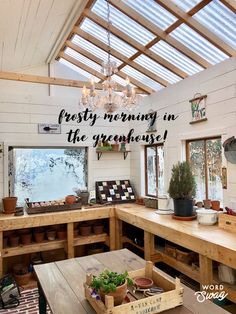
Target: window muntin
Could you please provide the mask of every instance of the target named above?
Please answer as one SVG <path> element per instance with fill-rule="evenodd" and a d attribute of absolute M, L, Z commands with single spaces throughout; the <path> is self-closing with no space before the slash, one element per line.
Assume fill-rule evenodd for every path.
<path fill-rule="evenodd" d="M 11 148 L 9 151 L 9 194 L 17 196 L 19 205 L 23 205 L 26 197 L 33 201 L 41 201 L 56 200 L 64 198 L 67 194 L 74 194 L 73 188 L 87 188 L 87 148 L 83 147 L 78 148 Z"/>

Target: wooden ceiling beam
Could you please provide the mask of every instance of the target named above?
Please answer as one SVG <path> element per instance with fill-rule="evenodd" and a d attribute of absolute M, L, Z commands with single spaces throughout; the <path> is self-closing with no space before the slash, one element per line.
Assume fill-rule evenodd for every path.
<path fill-rule="evenodd" d="M 180 42 L 173 37 L 172 37 L 160 28 L 153 23 L 147 19 L 143 17 L 136 11 L 124 3 L 123 1 L 119 0 L 110 0 L 109 2 L 115 7 L 122 12 L 144 27 L 155 35 L 157 36 L 156 41 L 155 40 L 156 44 L 159 40 L 163 40 L 189 58 L 204 68 L 210 67 L 211 65 L 210 63 Z"/>
<path fill-rule="evenodd" d="M 92 61 L 102 66 L 103 60 L 97 57 L 91 53 L 84 49 L 74 44 L 67 40 L 66 45 L 72 49 L 88 58 Z M 131 83 L 142 89 L 144 93 L 151 93 L 155 91 L 153 90 L 144 84 L 143 84 L 139 81 L 131 77 L 129 77 Z M 123 79 L 126 79 L 128 75 L 123 72 L 119 71 L 116 73 L 114 73 Z"/>
<path fill-rule="evenodd" d="M 165 80 L 159 76 L 150 71 L 149 70 L 130 59 L 115 50 L 93 36 L 84 31 L 77 27 L 74 27 L 74 32 L 80 36 L 93 44 L 99 48 L 107 52 L 107 53 L 110 52 L 110 54 L 120 60 L 125 64 L 123 66 L 128 65 L 132 67 L 138 71 L 149 77 L 160 84 L 165 87 L 169 85 L 169 82 Z M 121 69 L 120 66 L 119 69 Z"/>
<path fill-rule="evenodd" d="M 210 42 L 219 49 L 229 56 L 233 56 L 236 54 L 236 50 L 235 50 L 226 43 L 212 32 L 190 16 L 190 15 L 186 13 L 176 5 L 173 2 L 164 0 L 155 0 L 156 2 L 175 16 L 180 20 L 181 20 L 199 34 Z"/>
<path fill-rule="evenodd" d="M 112 33 L 119 38 L 131 46 L 152 59 L 169 70 L 177 75 L 182 78 L 185 78 L 189 75 L 177 67 L 160 56 L 149 50 L 144 46 L 139 43 L 135 40 L 121 31 L 119 29 L 112 25 L 109 26 L 111 33 Z M 93 12 L 85 8 L 84 12 L 85 16 L 102 27 L 106 29 L 108 28 L 108 23 Z"/>
<path fill-rule="evenodd" d="M 235 13 L 236 13 L 236 1 L 234 0 L 220 0 L 222 3 Z"/>

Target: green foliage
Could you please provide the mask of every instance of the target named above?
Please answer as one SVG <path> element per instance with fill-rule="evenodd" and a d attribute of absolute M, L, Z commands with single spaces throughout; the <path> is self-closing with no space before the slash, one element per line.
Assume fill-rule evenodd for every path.
<path fill-rule="evenodd" d="M 188 162 L 178 162 L 177 164 L 173 166 L 172 170 L 172 174 L 169 186 L 168 194 L 174 199 L 191 199 L 195 196 L 196 190 L 196 185 L 194 177 L 192 173 L 191 168 Z"/>
<path fill-rule="evenodd" d="M 127 271 L 121 274 L 107 270 L 104 270 L 103 272 L 98 275 L 100 276 L 93 276 L 91 287 L 92 287 L 97 291 L 102 290 L 106 293 L 113 292 L 116 290 L 116 287 L 123 285 L 127 279 L 127 281 L 128 285 L 132 285 L 132 280 L 128 277 L 128 273 Z"/>

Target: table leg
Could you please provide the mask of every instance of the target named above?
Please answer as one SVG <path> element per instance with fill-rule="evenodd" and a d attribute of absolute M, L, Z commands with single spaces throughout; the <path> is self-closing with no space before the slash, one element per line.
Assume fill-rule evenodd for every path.
<path fill-rule="evenodd" d="M 199 255 L 200 276 L 200 280 L 201 290 L 203 289 L 203 285 L 212 285 L 213 283 L 213 275 L 212 260 L 207 257 L 200 254 Z"/>
<path fill-rule="evenodd" d="M 156 254 L 155 253 L 155 240 L 154 235 L 146 231 L 144 231 L 144 256 L 146 261 L 151 261 L 152 259 L 152 255 Z"/>
<path fill-rule="evenodd" d="M 115 225 L 116 227 L 115 237 L 116 243 L 116 249 L 119 250 L 117 249 L 121 249 L 123 248 L 122 237 L 123 233 L 122 226 L 122 220 L 119 220 L 117 217 L 116 219 Z"/>
<path fill-rule="evenodd" d="M 43 291 L 38 281 L 38 285 L 39 301 L 39 314 L 46 314 L 46 310 L 47 304 L 46 299 L 44 295 Z"/>

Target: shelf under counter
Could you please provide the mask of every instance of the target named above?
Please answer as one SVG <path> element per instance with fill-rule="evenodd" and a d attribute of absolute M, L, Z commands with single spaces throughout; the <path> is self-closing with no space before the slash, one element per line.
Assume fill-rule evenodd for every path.
<path fill-rule="evenodd" d="M 109 243 L 109 235 L 107 233 L 103 233 L 101 234 L 93 234 L 86 236 L 78 236 L 74 238 L 74 240 L 73 245 L 76 246 L 90 244 L 102 242 Z"/>

